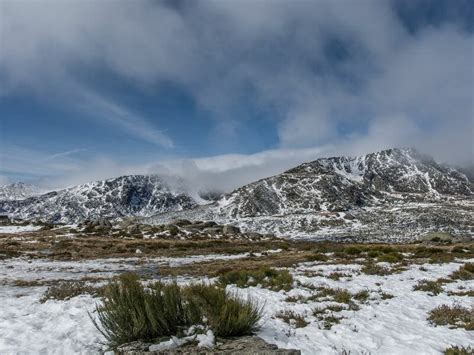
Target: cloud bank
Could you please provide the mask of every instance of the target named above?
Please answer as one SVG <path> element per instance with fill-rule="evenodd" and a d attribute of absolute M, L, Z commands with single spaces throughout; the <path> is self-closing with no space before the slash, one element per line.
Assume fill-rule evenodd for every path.
<path fill-rule="evenodd" d="M 405 25 L 393 2 L 376 0 L 344 1 L 217 1 L 89 1 L 85 2 L 47 1 L 20 2 L 7 0 L 0 3 L 0 85 L 0 95 L 26 92 L 67 105 L 78 105 L 94 114 L 95 118 L 119 128 L 140 139 L 171 150 L 179 143 L 152 124 L 151 119 L 137 114 L 104 96 L 81 80 L 81 73 L 104 68 L 146 90 L 158 84 L 170 82 L 186 90 L 214 124 L 217 136 L 245 144 L 245 140 L 236 133 L 238 127 L 247 125 L 252 118 L 232 115 L 234 105 L 242 104 L 267 112 L 276 128 L 279 144 L 272 150 L 244 157 L 228 155 L 216 158 L 175 159 L 173 163 L 152 161 L 140 167 L 125 164 L 115 157 L 111 159 L 97 156 L 87 161 L 60 160 L 48 172 L 64 176 L 94 169 L 89 179 L 102 177 L 101 169 L 95 165 L 105 165 L 110 173 L 162 170 L 176 171 L 185 176 L 200 175 L 206 180 L 206 169 L 218 173 L 233 186 L 270 174 L 324 154 L 358 154 L 395 146 L 414 146 L 440 160 L 458 163 L 473 162 L 474 111 L 473 33 L 454 17 L 435 24 L 424 23 L 414 30 Z M 19 170 L 42 170 L 33 164 Z M 453 1 L 452 6 L 465 6 L 463 1 Z"/>

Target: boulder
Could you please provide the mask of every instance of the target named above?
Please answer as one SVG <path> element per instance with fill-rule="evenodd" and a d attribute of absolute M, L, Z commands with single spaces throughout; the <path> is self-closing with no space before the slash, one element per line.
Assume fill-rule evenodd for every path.
<path fill-rule="evenodd" d="M 226 235 L 233 235 L 238 234 L 240 233 L 240 229 L 237 227 L 230 225 L 225 225 L 223 228 L 223 234 Z"/>

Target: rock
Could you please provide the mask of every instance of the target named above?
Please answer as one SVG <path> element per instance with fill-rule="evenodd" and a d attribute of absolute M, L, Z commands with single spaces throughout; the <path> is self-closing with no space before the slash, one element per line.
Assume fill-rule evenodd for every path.
<path fill-rule="evenodd" d="M 453 242 L 454 236 L 449 233 L 441 232 L 432 232 L 425 234 L 422 238 L 423 241 L 428 242 Z"/>
<path fill-rule="evenodd" d="M 126 229 L 127 233 L 132 234 L 141 234 L 141 230 L 139 225 L 137 224 L 130 224 Z"/>
<path fill-rule="evenodd" d="M 232 338 L 218 338 L 216 346 L 212 349 L 198 348 L 196 344 L 187 344 L 180 347 L 167 350 L 154 351 L 150 351 L 150 348 L 153 348 L 153 344 L 142 343 L 138 341 L 122 345 L 117 349 L 116 354 L 121 355 L 163 355 L 186 354 L 215 355 L 236 354 L 243 355 L 301 355 L 300 350 L 290 349 L 279 349 L 276 345 L 267 343 L 262 339 L 256 336 L 243 336 Z"/>
<path fill-rule="evenodd" d="M 226 235 L 233 235 L 238 234 L 240 233 L 240 229 L 237 227 L 229 225 L 225 225 L 223 228 L 223 234 Z"/>
<path fill-rule="evenodd" d="M 247 233 L 248 238 L 253 239 L 261 239 L 262 237 L 263 236 L 259 233 L 253 232 L 249 232 L 251 233 Z"/>
<path fill-rule="evenodd" d="M 223 233 L 223 227 L 219 226 L 217 227 L 211 227 L 203 229 L 202 232 L 212 234 L 219 234 Z"/>
<path fill-rule="evenodd" d="M 169 223 L 178 226 L 185 226 L 192 225 L 192 222 L 190 220 L 184 219 L 175 219 L 177 220 L 173 220 Z"/>

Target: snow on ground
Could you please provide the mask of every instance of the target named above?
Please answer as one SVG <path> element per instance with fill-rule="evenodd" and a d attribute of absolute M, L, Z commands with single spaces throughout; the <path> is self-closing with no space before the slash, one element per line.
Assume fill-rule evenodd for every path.
<path fill-rule="evenodd" d="M 42 228 L 41 226 L 35 226 L 31 225 L 21 226 L 10 225 L 8 226 L 0 226 L 0 234 L 12 234 L 26 232 L 36 231 Z"/>
<path fill-rule="evenodd" d="M 420 279 L 432 280 L 447 276 L 460 267 L 461 263 L 437 264 L 425 264 L 421 271 L 419 265 L 413 265 L 401 273 L 384 276 L 371 276 L 359 273 L 360 265 L 327 265 L 311 263 L 304 263 L 292 270 L 294 278 L 302 284 L 346 288 L 353 293 L 362 290 L 370 290 L 370 301 L 361 304 L 358 311 L 345 310 L 339 313 L 344 319 L 326 331 L 312 314 L 312 309 L 321 307 L 324 303 L 313 302 L 305 303 L 290 303 L 285 301 L 288 296 L 307 295 L 311 292 L 300 285 L 288 292 L 277 292 L 255 287 L 244 289 L 229 288 L 244 296 L 250 296 L 264 305 L 264 313 L 258 335 L 268 342 L 276 344 L 280 347 L 301 349 L 302 354 L 338 354 L 345 350 L 353 354 L 438 354 L 451 345 L 468 345 L 474 343 L 474 334 L 465 330 L 430 325 L 427 321 L 427 312 L 439 305 L 458 303 L 468 307 L 472 305 L 472 297 L 448 296 L 445 292 L 437 296 L 430 296 L 425 292 L 411 290 Z M 25 259 L 12 259 L 0 262 L 0 283 L 4 284 L 0 289 L 0 354 L 89 354 L 98 352 L 104 339 L 92 324 L 87 312 L 93 312 L 97 300 L 85 295 L 62 301 L 49 300 L 43 304 L 38 301 L 47 287 L 18 287 L 6 285 L 5 281 L 17 279 L 39 279 L 80 278 L 95 268 L 106 272 L 119 272 L 132 265 L 123 260 L 119 261 L 63 262 L 36 260 L 29 262 Z M 303 315 L 310 324 L 303 328 L 293 328 L 274 315 L 283 310 L 292 310 Z M 192 258 L 163 258 L 162 262 L 176 265 L 207 260 L 210 256 L 202 257 L 196 256 Z M 458 281 L 444 287 L 455 290 L 461 286 L 470 289 L 474 289 L 474 281 Z M 334 270 L 353 275 L 336 281 L 325 277 Z M 392 294 L 394 299 L 381 300 L 379 290 Z M 215 258 L 227 258 L 227 255 L 214 255 Z"/>
<path fill-rule="evenodd" d="M 88 313 L 93 311 L 96 300 L 89 296 L 84 295 L 73 298 L 66 302 L 50 300 L 42 304 L 38 302 L 46 288 L 42 287 L 27 288 L 11 287 L 2 287 L 0 291 L 0 351 L 1 355 L 20 354 L 94 354 L 98 352 L 104 339 L 91 322 Z"/>
<path fill-rule="evenodd" d="M 359 311 L 343 311 L 339 314 L 345 317 L 340 324 L 334 325 L 330 330 L 320 329 L 320 324 L 312 314 L 312 309 L 322 307 L 316 302 L 305 304 L 293 304 L 285 302 L 287 294 L 271 292 L 265 289 L 251 288 L 238 291 L 265 302 L 263 325 L 258 335 L 268 342 L 276 344 L 280 347 L 301 349 L 302 354 L 339 354 L 345 350 L 353 354 L 439 354 L 452 344 L 468 346 L 474 344 L 474 335 L 472 331 L 430 325 L 427 321 L 427 313 L 441 304 L 451 305 L 455 302 L 467 307 L 473 306 L 472 298 L 449 296 L 444 293 L 434 297 L 425 292 L 412 290 L 414 285 L 421 279 L 434 279 L 447 276 L 459 268 L 460 264 L 452 263 L 440 265 L 424 265 L 429 271 L 421 271 L 416 264 L 403 273 L 384 276 L 371 276 L 363 274 L 335 281 L 321 276 L 305 277 L 298 272 L 304 269 L 327 273 L 329 267 L 334 269 L 334 265 L 309 267 L 296 270 L 295 277 L 303 283 L 310 281 L 314 286 L 323 286 L 347 288 L 351 293 L 363 290 L 376 291 L 380 289 L 393 295 L 393 299 L 383 300 L 372 291 L 370 296 L 376 299 L 362 305 Z M 307 327 L 295 329 L 274 316 L 278 311 L 291 310 L 307 316 L 306 320 L 311 322 Z M 451 289 L 461 286 L 474 290 L 474 281 L 459 281 L 449 285 Z M 343 272 L 357 269 L 358 265 L 336 265 Z M 300 289 L 293 289 L 290 296 L 305 292 Z"/>

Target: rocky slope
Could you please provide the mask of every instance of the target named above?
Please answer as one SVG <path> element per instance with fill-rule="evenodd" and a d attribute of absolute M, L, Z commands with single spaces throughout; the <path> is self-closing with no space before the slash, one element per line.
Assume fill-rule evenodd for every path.
<path fill-rule="evenodd" d="M 368 238 L 374 239 L 379 235 L 382 239 L 389 235 L 399 238 L 410 238 L 431 230 L 443 230 L 470 236 L 474 218 L 472 205 L 473 187 L 465 175 L 453 169 L 439 165 L 431 158 L 423 155 L 412 149 L 391 149 L 358 157 L 341 157 L 325 158 L 301 165 L 284 173 L 246 185 L 223 197 L 214 204 L 200 207 L 181 213 L 169 213 L 147 219 L 156 223 L 167 222 L 174 218 L 213 220 L 235 224 L 244 229 L 304 237 L 318 237 L 325 238 L 329 236 Z"/>
<path fill-rule="evenodd" d="M 196 206 L 195 200 L 182 191 L 174 191 L 157 176 L 151 175 L 132 175 L 94 182 L 23 199 L 9 200 L 0 201 L 0 207 L 13 217 L 24 219 L 38 219 L 55 223 L 76 223 L 86 219 L 107 218 L 113 218 L 125 216 L 149 216 L 154 214 L 180 210 Z"/>

